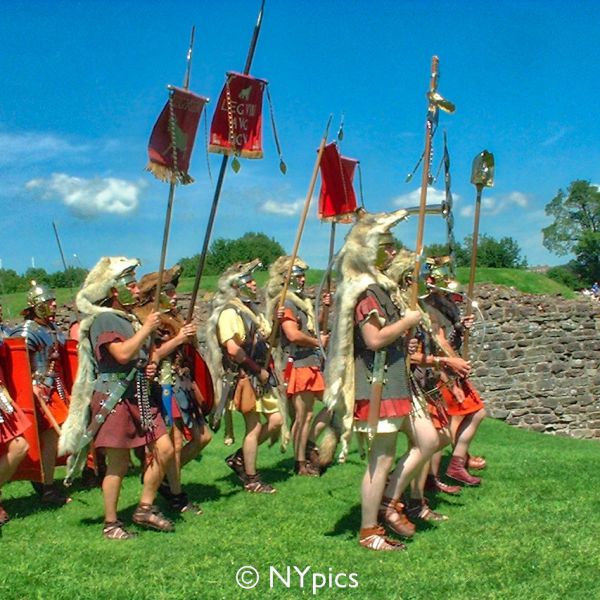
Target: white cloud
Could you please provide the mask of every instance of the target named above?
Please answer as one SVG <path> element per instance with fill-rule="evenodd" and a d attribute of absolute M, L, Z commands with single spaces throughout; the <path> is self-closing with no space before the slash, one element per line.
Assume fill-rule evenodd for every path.
<path fill-rule="evenodd" d="M 11 165 L 24 165 L 33 164 L 69 154 L 79 154 L 88 150 L 88 146 L 75 144 L 56 135 L 32 132 L 24 133 L 14 133 L 0 132 L 0 146 L 3 150 L 0 154 L 0 166 Z"/>
<path fill-rule="evenodd" d="M 522 208 L 526 208 L 529 202 L 529 197 L 523 193 L 518 191 L 514 191 L 507 194 L 504 194 L 498 197 L 483 194 L 481 202 L 481 214 L 487 216 L 495 216 L 502 212 L 515 206 Z M 474 213 L 474 205 L 470 204 L 462 207 L 459 212 L 461 217 L 472 217 Z"/>
<path fill-rule="evenodd" d="M 405 208 L 420 205 L 421 186 L 411 192 L 397 197 L 392 200 L 392 204 L 400 208 Z M 441 204 L 445 199 L 445 191 L 441 190 L 437 190 L 430 186 L 427 191 L 427 204 Z M 456 201 L 460 198 L 458 195 L 453 194 L 453 200 Z"/>
<path fill-rule="evenodd" d="M 300 199 L 290 203 L 285 203 L 278 201 L 268 200 L 259 205 L 259 211 L 268 214 L 288 217 L 294 216 L 300 214 L 305 201 Z"/>
<path fill-rule="evenodd" d="M 92 218 L 102 214 L 126 215 L 137 209 L 142 188 L 146 185 L 143 181 L 131 182 L 114 178 L 101 178 L 87 179 L 75 177 L 60 173 L 55 173 L 48 179 L 34 179 L 27 182 L 25 187 L 44 200 L 52 200 L 57 199 L 64 203 L 76 216 L 83 218 Z"/>

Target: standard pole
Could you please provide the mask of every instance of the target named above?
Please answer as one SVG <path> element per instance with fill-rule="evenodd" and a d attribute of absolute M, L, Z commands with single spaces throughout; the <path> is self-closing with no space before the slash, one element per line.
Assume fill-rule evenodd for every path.
<path fill-rule="evenodd" d="M 211 237 L 223 183 L 229 158 L 229 155 L 224 155 L 222 159 L 221 165 L 205 233 L 201 253 L 199 260 L 186 321 L 187 324 L 192 321 L 195 305 L 205 264 L 206 258 Z M 262 22 L 265 0 L 262 0 L 261 6 L 253 32 L 243 72 L 246 76 L 250 71 L 251 65 L 253 60 Z"/>

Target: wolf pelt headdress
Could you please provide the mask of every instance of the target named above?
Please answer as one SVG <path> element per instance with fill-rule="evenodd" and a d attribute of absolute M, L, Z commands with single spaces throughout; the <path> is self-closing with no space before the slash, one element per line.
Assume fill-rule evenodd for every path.
<path fill-rule="evenodd" d="M 78 350 L 78 369 L 72 391 L 68 417 L 62 427 L 58 450 L 59 455 L 70 454 L 74 452 L 87 427 L 88 415 L 88 408 L 90 404 L 96 375 L 96 366 L 89 336 L 89 330 L 96 315 L 105 312 L 110 312 L 121 315 L 131 321 L 135 328 L 139 325 L 135 316 L 100 304 L 110 297 L 112 288 L 117 287 L 119 278 L 124 274 L 133 270 L 140 264 L 139 260 L 122 257 L 103 257 L 89 273 L 76 298 L 77 309 L 84 315 L 80 324 Z"/>
<path fill-rule="evenodd" d="M 336 306 L 326 363 L 325 375 L 326 387 L 323 399 L 325 404 L 333 413 L 333 424 L 337 434 L 341 435 L 342 449 L 339 458 L 343 463 L 347 455 L 352 429 L 355 398 L 354 393 L 354 313 L 358 298 L 370 285 L 377 284 L 386 290 L 393 291 L 397 284 L 375 267 L 380 236 L 408 216 L 407 211 L 401 209 L 390 213 L 364 213 L 346 236 L 345 242 L 336 259 L 335 267 L 338 273 L 338 280 L 334 300 Z"/>
<path fill-rule="evenodd" d="M 269 269 L 269 280 L 266 289 L 266 298 L 267 308 L 266 313 L 268 317 L 274 316 L 280 301 L 286 276 L 289 270 L 292 258 L 291 256 L 281 256 L 273 263 Z M 296 293 L 288 288 L 285 299 L 293 304 L 307 315 L 307 327 L 310 332 L 316 335 L 316 327 L 313 304 L 310 299 L 302 298 Z M 278 369 L 282 370 L 280 345 L 278 343 L 273 352 Z M 297 256 L 294 261 L 294 266 L 306 271 L 309 265 Z"/>
<path fill-rule="evenodd" d="M 218 407 L 221 402 L 222 384 L 225 374 L 223 363 L 223 351 L 218 338 L 218 320 L 223 310 L 229 305 L 233 306 L 252 320 L 262 335 L 267 338 L 271 331 L 271 323 L 261 314 L 257 315 L 240 301 L 238 289 L 240 285 L 240 278 L 256 269 L 262 263 L 258 258 L 248 262 L 238 262 L 232 265 L 222 274 L 217 283 L 217 290 L 212 301 L 210 315 L 205 327 L 206 354 L 205 358 L 214 384 L 214 405 Z M 283 419 L 281 443 L 282 450 L 286 448 L 289 438 L 289 434 L 287 430 L 287 407 L 284 399 L 278 392 L 279 406 Z"/>

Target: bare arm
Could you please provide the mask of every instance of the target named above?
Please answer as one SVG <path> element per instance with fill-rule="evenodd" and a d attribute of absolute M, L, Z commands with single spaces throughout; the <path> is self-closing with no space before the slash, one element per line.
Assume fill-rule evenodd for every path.
<path fill-rule="evenodd" d="M 247 368 L 251 372 L 259 377 L 260 381 L 264 384 L 269 378 L 269 374 L 267 370 L 263 368 L 250 358 L 247 355 L 241 346 L 232 338 L 225 342 L 225 348 L 229 356 L 234 362 Z"/>
<path fill-rule="evenodd" d="M 180 330 L 177 335 L 163 343 L 160 347 L 156 348 L 152 356 L 153 360 L 159 362 L 174 351 L 178 347 L 188 341 L 188 339 L 196 334 L 197 327 L 194 323 L 190 323 L 183 326 Z"/>
<path fill-rule="evenodd" d="M 405 316 L 401 319 L 388 325 L 382 327 L 376 315 L 372 314 L 362 326 L 361 333 L 366 346 L 369 350 L 378 351 L 394 342 L 418 324 L 422 317 L 420 311 L 407 310 Z"/>
<path fill-rule="evenodd" d="M 126 340 L 117 342 L 112 342 L 106 345 L 108 352 L 119 364 L 126 364 L 132 360 L 138 353 L 140 349 L 146 340 L 158 326 L 160 316 L 158 312 L 153 312 L 147 318 L 145 322 L 139 330 L 130 338 Z"/>

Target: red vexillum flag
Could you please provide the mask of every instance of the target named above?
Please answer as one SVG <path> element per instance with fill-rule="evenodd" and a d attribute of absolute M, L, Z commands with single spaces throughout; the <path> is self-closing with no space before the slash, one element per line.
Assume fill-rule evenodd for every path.
<path fill-rule="evenodd" d="M 152 131 L 148 147 L 149 162 L 146 168 L 162 181 L 178 181 L 183 184 L 193 183 L 193 179 L 188 173 L 189 165 L 198 124 L 202 111 L 208 99 L 181 88 L 169 86 L 169 98 L 158 118 Z"/>
<path fill-rule="evenodd" d="M 355 192 L 353 188 L 353 177 L 358 160 L 341 156 L 338 147 L 334 141 L 325 146 L 320 163 L 321 181 L 321 186 L 318 209 L 318 215 L 321 220 L 326 220 L 347 223 L 352 221 L 352 214 L 356 211 L 357 205 Z"/>
<path fill-rule="evenodd" d="M 218 101 L 211 125 L 209 141 L 209 152 L 240 156 L 245 158 L 258 159 L 263 158 L 262 141 L 262 108 L 263 94 L 267 81 L 240 73 L 228 72 L 226 81 Z"/>

